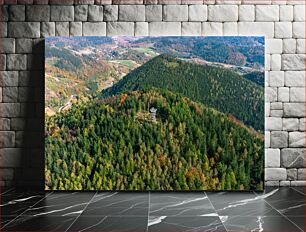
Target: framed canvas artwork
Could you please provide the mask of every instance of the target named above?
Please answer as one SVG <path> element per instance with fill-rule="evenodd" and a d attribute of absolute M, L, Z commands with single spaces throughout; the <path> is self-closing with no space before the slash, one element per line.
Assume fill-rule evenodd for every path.
<path fill-rule="evenodd" d="M 213 190 L 262 190 L 264 181 L 264 37 L 133 37 L 120 36 L 116 37 L 50 37 L 45 40 L 45 190 L 120 190 L 144 191 L 149 190 L 168 191 Z"/>

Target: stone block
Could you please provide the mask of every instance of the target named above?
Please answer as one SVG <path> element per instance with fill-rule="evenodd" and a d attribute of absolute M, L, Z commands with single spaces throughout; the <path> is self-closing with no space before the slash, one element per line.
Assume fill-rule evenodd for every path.
<path fill-rule="evenodd" d="M 41 36 L 44 37 L 48 37 L 55 36 L 55 22 L 41 22 Z"/>
<path fill-rule="evenodd" d="M 188 21 L 188 6 L 186 5 L 165 5 L 163 11 L 163 20 L 166 21 Z"/>
<path fill-rule="evenodd" d="M 55 25 L 55 36 L 69 36 L 69 22 L 56 22 Z"/>
<path fill-rule="evenodd" d="M 298 169 L 298 175 L 297 173 L 298 178 L 296 179 L 301 180 L 306 180 L 306 169 L 305 168 L 302 168 Z"/>
<path fill-rule="evenodd" d="M 274 187 L 279 186 L 281 181 L 265 181 L 265 186 L 267 187 L 271 187 L 269 186 Z M 244 1 L 246 0 L 242 0 Z"/>
<path fill-rule="evenodd" d="M 8 21 L 9 17 L 8 8 L 10 7 L 7 5 L 0 5 L 0 21 Z"/>
<path fill-rule="evenodd" d="M 273 117 L 282 117 L 283 115 L 283 110 L 271 110 L 270 114 L 272 118 Z"/>
<path fill-rule="evenodd" d="M 9 37 L 26 38 L 39 38 L 40 36 L 40 23 L 38 22 L 9 22 L 8 25 L 8 29 L 9 27 L 8 33 Z"/>
<path fill-rule="evenodd" d="M 305 54 L 306 52 L 305 39 L 297 39 L 297 53 L 301 54 Z"/>
<path fill-rule="evenodd" d="M 290 181 L 280 181 L 279 183 L 281 184 L 278 184 L 282 187 L 289 187 L 290 185 Z"/>
<path fill-rule="evenodd" d="M 3 109 L 2 107 L 3 112 L 2 113 L 3 117 L 8 117 L 13 118 L 11 117 L 16 117 L 20 116 L 20 104 L 18 103 L 2 103 L 2 104 Z"/>
<path fill-rule="evenodd" d="M 305 107 L 304 103 L 284 103 L 284 117 L 304 117 L 305 115 Z"/>
<path fill-rule="evenodd" d="M 286 131 L 295 131 L 299 129 L 299 120 L 296 118 L 283 118 L 283 130 Z"/>
<path fill-rule="evenodd" d="M 289 147 L 301 147 L 301 148 L 305 146 L 305 132 L 299 132 L 293 131 L 295 132 L 289 132 Z"/>
<path fill-rule="evenodd" d="M 291 87 L 290 90 L 290 102 L 305 102 L 305 88 L 303 87 Z"/>
<path fill-rule="evenodd" d="M 290 22 L 275 22 L 275 38 L 292 38 L 292 23 Z"/>
<path fill-rule="evenodd" d="M 10 70 L 26 70 L 27 68 L 27 56 L 22 54 L 8 54 L 7 57 L 7 69 Z"/>
<path fill-rule="evenodd" d="M 295 54 L 294 53 L 296 52 L 296 40 L 294 39 L 283 39 L 283 53 Z"/>
<path fill-rule="evenodd" d="M 282 130 L 282 120 L 281 118 L 271 117 L 267 117 L 265 118 L 266 122 L 265 124 L 266 130 Z"/>
<path fill-rule="evenodd" d="M 15 53 L 15 39 L 13 38 L 1 38 L 0 54 L 1 53 Z"/>
<path fill-rule="evenodd" d="M 270 60 L 271 64 L 271 70 L 276 71 L 281 70 L 281 55 L 279 54 L 272 54 L 271 57 L 271 62 Z"/>
<path fill-rule="evenodd" d="M 277 5 L 256 5 L 255 12 L 256 10 L 256 21 L 263 21 L 267 22 L 272 21 L 279 21 L 279 6 Z"/>
<path fill-rule="evenodd" d="M 134 23 L 132 22 L 108 22 L 107 25 L 107 36 L 123 35 L 132 36 L 134 35 Z"/>
<path fill-rule="evenodd" d="M 13 102 L 17 102 L 18 96 L 18 87 L 6 87 L 2 88 L 2 101 L 8 103 Z"/>
<path fill-rule="evenodd" d="M 135 25 L 135 36 L 148 36 L 149 33 L 148 28 L 149 30 L 148 26 L 148 22 L 136 22 Z"/>
<path fill-rule="evenodd" d="M 145 21 L 145 6 L 143 5 L 119 5 L 119 20 L 122 21 L 132 22 L 139 21 Z"/>
<path fill-rule="evenodd" d="M 285 86 L 286 86 L 295 87 L 293 86 L 300 87 L 305 86 L 305 72 L 303 71 L 289 71 L 285 72 Z"/>
<path fill-rule="evenodd" d="M 84 22 L 83 25 L 83 36 L 105 36 L 106 34 L 106 23 L 104 22 Z"/>
<path fill-rule="evenodd" d="M 15 146 L 15 132 L 11 131 L 0 131 L 0 138 L 2 138 L 2 142 L 0 144 L 0 148 L 11 148 Z"/>
<path fill-rule="evenodd" d="M 82 22 L 70 22 L 70 36 L 82 36 Z"/>
<path fill-rule="evenodd" d="M 151 22 L 158 21 L 156 22 L 162 21 L 162 6 L 160 5 L 147 5 L 145 9 L 145 15 L 146 21 Z"/>
<path fill-rule="evenodd" d="M 293 21 L 293 6 L 291 5 L 283 5 L 279 6 L 280 8 L 280 21 L 286 21 L 288 22 Z"/>
<path fill-rule="evenodd" d="M 2 77 L 0 81 L 0 86 L 3 87 L 3 86 L 6 87 L 11 86 L 9 87 L 14 86 L 18 86 L 18 71 L 1 71 L 0 74 L 1 78 Z"/>
<path fill-rule="evenodd" d="M 283 70 L 305 70 L 305 54 L 283 54 L 282 57 L 282 66 Z"/>
<path fill-rule="evenodd" d="M 212 22 L 203 22 L 202 25 L 202 35 L 207 36 L 219 36 L 223 35 L 223 25 L 222 23 Z"/>
<path fill-rule="evenodd" d="M 255 21 L 255 6 L 253 5 L 240 5 L 239 8 L 239 20 L 240 22 L 245 21 Z"/>
<path fill-rule="evenodd" d="M 294 17 L 294 21 L 305 21 L 305 5 L 295 5 L 294 8 L 294 14 L 293 12 Z"/>
<path fill-rule="evenodd" d="M 292 29 L 292 34 L 293 38 L 305 38 L 305 22 L 293 22 Z"/>
<path fill-rule="evenodd" d="M 16 39 L 16 53 L 32 53 L 32 49 L 33 45 L 32 39 Z"/>
<path fill-rule="evenodd" d="M 50 21 L 50 6 L 48 5 L 28 5 L 26 8 L 26 17 L 27 21 L 28 21 L 47 22 Z"/>
<path fill-rule="evenodd" d="M 290 184 L 292 187 L 297 186 L 295 187 L 302 186 L 306 186 L 306 181 L 291 181 Z"/>
<path fill-rule="evenodd" d="M 74 20 L 77 21 L 87 21 L 88 15 L 88 5 L 76 5 L 74 8 Z"/>
<path fill-rule="evenodd" d="M 306 163 L 305 162 L 305 149 L 301 148 L 285 148 L 281 150 L 281 165 L 286 168 L 304 168 Z"/>
<path fill-rule="evenodd" d="M 205 5 L 190 5 L 189 8 L 189 21 L 207 21 L 207 6 Z"/>
<path fill-rule="evenodd" d="M 271 87 L 280 87 L 284 86 L 284 72 L 282 71 L 271 71 L 269 75 L 269 82 Z"/>
<path fill-rule="evenodd" d="M 272 131 L 271 134 L 271 139 L 270 137 L 271 143 L 271 148 L 283 148 L 288 147 L 288 132 L 282 131 Z"/>
<path fill-rule="evenodd" d="M 280 167 L 280 150 L 278 149 L 265 149 L 265 167 L 268 168 L 275 168 Z"/>
<path fill-rule="evenodd" d="M 273 102 L 277 101 L 277 88 L 275 87 L 266 87 L 265 90 L 265 102 Z"/>
<path fill-rule="evenodd" d="M 245 36 L 250 35 L 254 36 L 255 35 L 263 35 L 267 37 L 265 38 L 273 38 L 274 36 L 274 23 L 272 22 L 239 22 L 238 25 L 239 31 L 239 35 Z"/>
<path fill-rule="evenodd" d="M 118 5 L 105 5 L 104 8 L 104 21 L 117 21 L 118 19 Z"/>
<path fill-rule="evenodd" d="M 23 5 L 10 5 L 9 8 L 9 20 L 12 21 L 25 21 L 25 6 Z"/>
<path fill-rule="evenodd" d="M 181 35 L 181 23 L 179 22 L 150 22 L 149 25 L 149 32 L 150 36 L 174 36 Z"/>
<path fill-rule="evenodd" d="M 226 36 L 237 36 L 238 34 L 238 24 L 235 22 L 224 22 L 223 25 L 223 35 Z"/>
<path fill-rule="evenodd" d="M 285 102 L 289 102 L 289 88 L 287 87 L 279 87 L 278 90 L 278 101 Z"/>
<path fill-rule="evenodd" d="M 103 21 L 103 6 L 95 5 L 89 5 L 88 10 L 88 21 L 93 22 Z"/>
<path fill-rule="evenodd" d="M 72 6 L 68 6 L 52 5 L 51 8 L 51 21 L 74 21 L 74 7 Z"/>
<path fill-rule="evenodd" d="M 273 181 L 286 180 L 287 176 L 286 169 L 284 168 L 266 168 L 265 171 L 265 180 L 268 181 Z"/>
<path fill-rule="evenodd" d="M 182 25 L 182 36 L 201 36 L 201 23 L 199 22 L 183 22 Z"/>
<path fill-rule="evenodd" d="M 238 21 L 238 6 L 236 5 L 211 5 L 209 6 L 208 7 L 208 20 L 214 22 L 218 22 L 234 21 Z"/>
<path fill-rule="evenodd" d="M 283 50 L 283 41 L 280 39 L 266 39 L 265 47 L 266 51 L 266 53 L 275 54 L 273 53 L 281 54 Z"/>
<path fill-rule="evenodd" d="M 293 168 L 291 169 L 287 169 L 287 180 L 297 180 L 297 169 Z"/>
<path fill-rule="evenodd" d="M 19 148 L 2 148 L 4 149 L 0 149 L 0 153 L 2 154 L 2 157 L 0 157 L 0 160 L 3 168 L 16 168 L 21 167 L 24 165 L 22 157 L 22 150 Z"/>

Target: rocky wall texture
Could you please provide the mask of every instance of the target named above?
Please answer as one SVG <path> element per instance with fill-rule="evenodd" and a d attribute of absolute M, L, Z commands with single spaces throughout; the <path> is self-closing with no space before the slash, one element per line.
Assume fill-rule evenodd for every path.
<path fill-rule="evenodd" d="M 305 84 L 305 0 L 299 0 L 109 0 L 0 0 L 1 5 L 0 18 L 0 100 L 1 104 L 0 137 L 1 144 L 0 153 L 1 186 L 34 185 L 43 185 L 44 177 L 44 127 L 44 53 L 43 38 L 51 36 L 94 36 L 133 35 L 137 36 L 186 35 L 266 35 L 266 134 L 265 175 L 266 185 L 296 186 L 305 184 Z"/>

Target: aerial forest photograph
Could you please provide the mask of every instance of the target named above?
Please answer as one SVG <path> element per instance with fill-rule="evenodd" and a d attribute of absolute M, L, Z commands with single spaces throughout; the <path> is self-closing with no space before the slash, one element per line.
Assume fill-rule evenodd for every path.
<path fill-rule="evenodd" d="M 99 37 L 50 37 L 45 40 L 45 190 L 158 191 L 198 191 L 202 190 L 219 191 L 259 191 L 264 189 L 264 53 L 265 42 L 264 37 L 238 36 L 186 37 L 182 36 L 162 37 L 101 36 Z"/>

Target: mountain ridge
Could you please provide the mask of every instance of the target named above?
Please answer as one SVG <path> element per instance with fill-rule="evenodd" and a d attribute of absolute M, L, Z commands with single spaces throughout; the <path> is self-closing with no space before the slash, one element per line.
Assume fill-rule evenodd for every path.
<path fill-rule="evenodd" d="M 180 93 L 187 97 L 211 107 L 215 108 L 221 112 L 231 114 L 248 125 L 259 131 L 263 132 L 264 126 L 262 116 L 264 112 L 264 101 L 263 88 L 254 83 L 231 71 L 217 67 L 205 66 L 184 61 L 167 54 L 162 54 L 152 59 L 143 65 L 133 70 L 118 82 L 111 87 L 102 91 L 101 96 L 106 97 L 129 91 L 140 89 L 148 89 L 152 87 L 163 88 Z"/>

